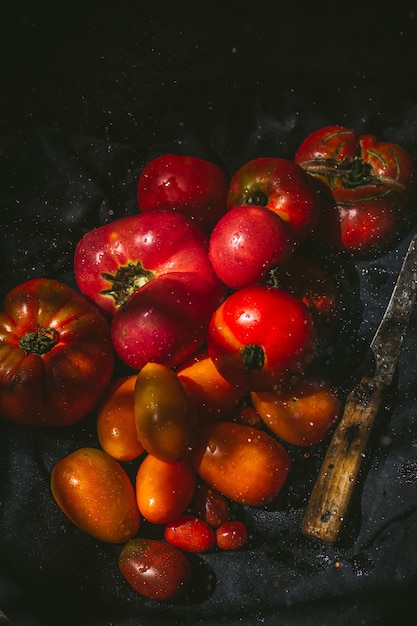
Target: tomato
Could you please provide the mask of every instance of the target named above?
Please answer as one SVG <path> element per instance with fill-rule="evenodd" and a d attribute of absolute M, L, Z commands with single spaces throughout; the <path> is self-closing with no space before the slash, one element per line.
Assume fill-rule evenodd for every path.
<path fill-rule="evenodd" d="M 95 408 L 112 375 L 114 366 L 114 355 L 108 323 L 99 310 L 72 288 L 53 279 L 37 278 L 18 285 L 7 294 L 4 303 L 4 310 L 0 314 L 0 415 L 4 418 L 23 425 L 49 427 L 65 427 L 74 424 Z"/>
<path fill-rule="evenodd" d="M 78 449 L 59 461 L 53 468 L 51 475 L 51 489 L 56 502 L 71 522 L 90 535 L 104 542 L 122 543 L 137 534 L 140 523 L 139 511 L 137 507 L 134 487 L 122 466 L 112 457 L 102 450 L 87 447 Z"/>
<path fill-rule="evenodd" d="M 231 513 L 229 504 L 227 499 L 215 489 L 204 483 L 202 483 L 197 486 L 190 506 L 192 510 L 199 519 L 202 519 L 208 523 L 211 527 L 216 528 L 222 524 L 229 521 Z"/>
<path fill-rule="evenodd" d="M 287 451 L 277 440 L 265 432 L 243 425 L 231 422 L 212 422 L 201 426 L 198 442 L 193 450 L 191 458 L 200 478 L 228 498 L 242 504 L 260 506 L 271 502 L 278 494 L 285 483 L 290 470 L 290 460 Z"/>
<path fill-rule="evenodd" d="M 177 462 L 165 462 L 148 453 L 139 467 L 136 478 L 136 495 L 139 511 L 146 520 L 155 524 L 161 524 L 166 523 L 183 513 L 193 498 L 196 486 L 196 473 L 188 458 Z"/>
<path fill-rule="evenodd" d="M 165 528 L 164 535 L 165 540 L 169 543 L 184 551 L 197 553 L 206 552 L 214 547 L 215 539 L 215 535 L 212 529 L 208 523 L 192 515 L 182 515 L 168 523 Z"/>
<path fill-rule="evenodd" d="M 207 326 L 211 314 L 225 296 L 225 287 L 216 276 L 208 257 L 208 238 L 202 231 L 183 215 L 170 211 L 156 211 L 122 218 L 88 232 L 77 245 L 74 260 L 75 277 L 80 290 L 113 317 L 111 324 L 111 335 L 114 347 L 120 359 L 132 368 L 139 370 L 149 361 L 161 362 L 174 367 L 190 356 L 204 343 Z"/>
<path fill-rule="evenodd" d="M 132 588 L 138 593 L 147 598 L 160 601 L 169 601 L 175 599 L 185 591 L 189 582 L 191 573 L 191 565 L 184 553 L 171 544 L 158 540 L 137 538 L 129 541 L 123 546 L 118 559 L 118 566 L 121 573 Z"/>
<path fill-rule="evenodd" d="M 410 216 L 410 200 L 415 194 L 415 165 L 412 158 L 405 149 L 396 144 L 379 140 L 373 135 L 360 135 L 350 128 L 335 125 L 322 128 L 310 134 L 300 145 L 293 160 L 302 168 L 329 188 L 334 201 L 325 205 L 314 236 L 322 243 L 337 250 L 344 250 L 356 257 L 364 257 L 382 254 L 391 248 L 403 235 L 408 227 Z"/>
<path fill-rule="evenodd" d="M 243 394 L 242 390 L 237 386 L 232 384 L 221 376 L 213 361 L 204 348 L 177 369 L 177 375 L 185 389 L 196 416 L 201 421 L 208 421 L 220 419 L 225 419 L 230 416 L 238 404 Z"/>
<path fill-rule="evenodd" d="M 226 550 L 238 550 L 245 546 L 248 540 L 248 532 L 246 526 L 239 520 L 232 520 L 223 524 L 216 529 L 215 538 L 216 544 L 219 549 Z"/>
<path fill-rule="evenodd" d="M 171 462 L 178 461 L 186 456 L 192 443 L 196 427 L 196 422 L 188 401 L 187 395 L 176 373 L 166 366 L 156 363 L 147 363 L 138 374 L 136 379 L 134 405 L 136 428 L 139 439 L 147 452 L 164 461 Z"/>
<path fill-rule="evenodd" d="M 252 392 L 251 397 L 254 407 L 266 425 L 284 441 L 297 446 L 307 446 L 314 445 L 323 440 L 340 415 L 340 401 L 336 392 L 331 386 L 329 382 L 317 376 L 304 376 L 295 379 L 292 383 L 273 390 L 262 392 Z"/>
<path fill-rule="evenodd" d="M 321 197 L 318 189 L 309 175 L 299 165 L 289 160 L 280 158 L 260 157 L 246 163 L 234 173 L 230 182 L 227 203 L 228 210 L 244 205 L 253 205 L 266 207 L 274 212 L 286 223 L 287 229 L 293 241 L 298 244 L 306 240 L 314 231 L 320 215 L 321 207 Z"/>
<path fill-rule="evenodd" d="M 121 377 L 111 383 L 104 396 L 97 411 L 97 434 L 101 447 L 109 454 L 120 461 L 130 461 L 137 458 L 143 453 L 144 449 L 137 435 L 134 407 L 134 398 L 136 379 L 136 375 Z"/>
<path fill-rule="evenodd" d="M 209 233 L 220 218 L 226 211 L 226 202 L 228 190 L 229 180 L 224 171 L 217 165 L 207 160 L 188 155 L 178 155 L 169 153 L 160 156 L 150 161 L 144 168 L 139 177 L 137 191 L 137 197 L 140 210 L 145 212 L 163 209 L 177 211 L 193 219 L 200 228 Z"/>
<path fill-rule="evenodd" d="M 248 205 L 231 209 L 221 218 L 214 228 L 209 241 L 209 257 L 216 273 L 220 280 L 230 288 L 236 290 L 260 282 L 265 276 L 270 268 L 286 262 L 291 255 L 292 247 L 285 223 L 276 213 L 264 207 Z"/>
<path fill-rule="evenodd" d="M 251 390 L 267 390 L 277 384 L 290 373 L 301 372 L 311 363 L 315 353 L 317 335 L 311 316 L 302 302 L 283 290 L 264 285 L 243 288 L 233 293 L 220 305 L 211 318 L 207 334 L 208 351 L 221 375 L 232 383 Z"/>

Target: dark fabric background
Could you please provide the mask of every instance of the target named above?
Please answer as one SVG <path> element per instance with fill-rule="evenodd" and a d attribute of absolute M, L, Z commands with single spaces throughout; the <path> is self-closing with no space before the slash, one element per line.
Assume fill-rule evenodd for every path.
<path fill-rule="evenodd" d="M 56 277 L 73 286 L 72 260 L 75 243 L 86 230 L 136 210 L 136 182 L 142 166 L 156 154 L 168 151 L 205 157 L 221 164 L 230 175 L 248 159 L 266 155 L 291 158 L 304 136 L 323 125 L 338 123 L 402 144 L 417 158 L 417 19 L 415 2 L 401 2 L 387 7 L 366 3 L 239 2 L 169 3 L 156 0 L 139 2 L 134 10 L 33 8 L 16 8 L 3 23 L 1 60 L 0 125 L 0 297 L 20 282 L 36 276 Z M 195 559 L 195 588 L 188 601 L 165 605 L 143 599 L 130 589 L 116 569 L 119 547 L 102 544 L 84 535 L 64 519 L 49 491 L 49 474 L 56 461 L 80 445 L 97 445 L 93 415 L 66 431 L 35 431 L 0 421 L 0 606 L 15 626 L 144 626 L 169 624 L 206 626 L 272 624 L 299 626 L 410 624 L 405 615 L 415 601 L 417 578 L 417 473 L 416 312 L 399 363 L 398 379 L 375 435 L 345 535 L 336 546 L 325 546 L 301 536 L 300 526 L 304 508 L 326 447 L 324 443 L 305 455 L 291 449 L 295 470 L 275 506 L 241 511 L 253 535 L 249 548 L 236 554 L 214 553 Z M 354 369 L 385 308 L 411 233 L 389 255 L 356 265 L 360 317 L 352 340 L 353 324 L 341 330 L 334 363 L 339 382 L 349 387 Z"/>

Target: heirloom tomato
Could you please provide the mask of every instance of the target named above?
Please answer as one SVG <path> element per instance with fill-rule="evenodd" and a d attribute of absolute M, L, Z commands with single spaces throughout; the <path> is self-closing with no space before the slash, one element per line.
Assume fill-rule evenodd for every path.
<path fill-rule="evenodd" d="M 85 532 L 99 540 L 112 543 L 122 543 L 133 537 L 139 531 L 140 517 L 137 506 L 134 487 L 127 474 L 118 461 L 100 449 L 85 447 L 76 450 L 59 461 L 53 468 L 51 475 L 51 490 L 56 502 L 71 522 Z"/>
<path fill-rule="evenodd" d="M 230 182 L 227 203 L 228 210 L 244 205 L 255 205 L 265 207 L 275 212 L 286 224 L 288 232 L 295 244 L 299 244 L 308 238 L 314 231 L 320 215 L 321 207 L 321 197 L 319 191 L 312 178 L 297 164 L 289 160 L 281 158 L 259 157 L 244 164 L 232 177 Z"/>
<path fill-rule="evenodd" d="M 226 202 L 228 190 L 229 180 L 224 171 L 217 165 L 209 161 L 193 156 L 172 154 L 168 153 L 151 160 L 144 168 L 139 177 L 137 191 L 137 196 L 139 208 L 143 213 L 160 209 L 177 211 L 189 217 L 206 232 L 210 232 L 218 220 L 226 211 Z"/>
<path fill-rule="evenodd" d="M 216 273 L 220 280 L 230 288 L 236 290 L 260 282 L 265 276 L 269 269 L 287 261 L 292 251 L 292 245 L 286 227 L 286 223 L 274 212 L 264 207 L 248 205 L 231 209 L 218 221 L 211 234 L 209 242 L 209 257 Z"/>
<path fill-rule="evenodd" d="M 75 277 L 80 290 L 106 312 L 113 316 L 111 324 L 111 334 L 114 347 L 119 357 L 132 368 L 139 370 L 149 361 L 162 362 L 170 366 L 176 366 L 193 353 L 204 343 L 207 326 L 212 312 L 225 296 L 225 287 L 216 276 L 208 257 L 208 237 L 188 219 L 179 213 L 160 210 L 119 219 L 88 232 L 77 245 L 74 260 Z"/>
<path fill-rule="evenodd" d="M 112 375 L 114 366 L 114 355 L 108 322 L 99 310 L 85 298 L 68 286 L 52 279 L 38 278 L 23 283 L 11 290 L 5 298 L 4 309 L 0 314 L 0 416 L 20 424 L 34 426 L 64 427 L 72 425 L 94 409 L 107 386 Z"/>
<path fill-rule="evenodd" d="M 177 597 L 184 592 L 190 579 L 191 571 L 190 562 L 182 551 L 167 542 L 153 539 L 135 538 L 127 542 L 121 550 L 118 560 L 118 566 L 121 573 L 126 580 L 135 591 L 145 597 L 160 601 L 169 601 Z"/>
<path fill-rule="evenodd" d="M 360 135 L 350 128 L 336 125 L 322 128 L 312 133 L 302 142 L 295 155 L 295 162 L 329 189 L 333 200 L 323 204 L 321 218 L 314 235 L 322 243 L 336 250 L 345 250 L 354 256 L 363 257 L 377 255 L 387 251 L 404 235 L 410 220 L 410 199 L 415 193 L 415 164 L 406 150 L 396 144 L 379 140 L 371 134 Z"/>
<path fill-rule="evenodd" d="M 311 362 L 315 354 L 317 339 L 317 333 L 311 315 L 301 301 L 284 290 L 265 285 L 258 285 L 239 290 L 233 293 L 220 305 L 211 318 L 207 334 L 208 352 L 221 375 L 232 383 L 246 390 L 267 390 L 278 384 L 290 374 L 303 372 Z"/>
<path fill-rule="evenodd" d="M 219 421 L 205 424 L 201 427 L 197 444 L 193 449 L 191 458 L 195 468 L 201 479 L 228 498 L 241 504 L 259 506 L 269 503 L 278 495 L 286 481 L 291 465 L 288 453 L 279 441 L 265 432 L 240 424 Z"/>

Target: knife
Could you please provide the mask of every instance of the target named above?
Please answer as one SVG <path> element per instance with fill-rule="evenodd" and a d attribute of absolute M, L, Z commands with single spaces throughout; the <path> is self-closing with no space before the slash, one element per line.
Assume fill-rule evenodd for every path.
<path fill-rule="evenodd" d="M 392 382 L 417 293 L 417 235 L 415 235 L 409 246 L 384 316 L 370 344 L 370 353 L 375 363 L 374 376 L 364 376 L 347 397 L 343 414 L 333 435 L 311 494 L 302 523 L 302 533 L 328 543 L 336 542 L 346 517 L 350 501 L 358 476 L 365 451 L 379 410 L 384 399 L 385 394 Z"/>

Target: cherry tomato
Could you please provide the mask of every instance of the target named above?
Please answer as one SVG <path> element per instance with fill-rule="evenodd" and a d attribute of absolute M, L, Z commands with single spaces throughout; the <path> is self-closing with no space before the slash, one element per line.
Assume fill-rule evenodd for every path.
<path fill-rule="evenodd" d="M 286 481 L 290 468 L 290 460 L 287 451 L 277 440 L 265 432 L 240 424 L 229 422 L 211 422 L 203 425 L 200 430 L 199 440 L 192 453 L 192 461 L 200 478 L 228 498 L 242 504 L 258 506 L 271 502 L 278 494 Z"/>
<path fill-rule="evenodd" d="M 320 215 L 321 207 L 321 198 L 317 187 L 309 175 L 297 164 L 289 160 L 280 158 L 260 157 L 245 163 L 232 177 L 230 182 L 227 203 L 228 210 L 244 205 L 253 205 L 266 207 L 276 213 L 286 223 L 287 229 L 293 241 L 298 244 L 306 240 L 314 231 Z"/>
<path fill-rule="evenodd" d="M 248 541 L 248 532 L 246 526 L 239 520 L 232 520 L 223 524 L 216 529 L 215 538 L 216 544 L 219 549 L 226 550 L 236 550 L 240 549 L 246 545 Z"/>
<path fill-rule="evenodd" d="M 340 415 L 340 401 L 335 390 L 330 386 L 329 382 L 316 376 L 304 376 L 298 378 L 292 383 L 270 391 L 262 392 L 252 392 L 251 397 L 254 407 L 266 425 L 283 440 L 293 445 L 302 446 L 314 445 L 323 440 Z"/>
<path fill-rule="evenodd" d="M 97 414 L 97 434 L 101 446 L 106 452 L 119 461 L 130 461 L 140 456 L 144 450 L 143 446 L 138 438 L 135 420 L 134 401 L 136 374 L 120 378 L 112 382 L 100 404 Z"/>
<path fill-rule="evenodd" d="M 148 453 L 139 467 L 136 478 L 136 497 L 139 510 L 143 517 L 150 522 L 157 524 L 166 523 L 184 512 L 192 500 L 196 485 L 196 473 L 188 458 L 177 462 L 165 462 Z"/>
<path fill-rule="evenodd" d="M 121 573 L 133 589 L 141 595 L 154 600 L 167 601 L 175 599 L 185 591 L 190 580 L 191 570 L 190 563 L 184 553 L 169 543 L 157 540 L 137 538 L 127 542 L 121 550 L 118 560 L 118 566 Z"/>
<path fill-rule="evenodd" d="M 308 136 L 299 147 L 295 156 L 295 162 L 329 188 L 334 202 L 326 204 L 314 236 L 322 243 L 337 250 L 345 250 L 355 257 L 377 256 L 388 250 L 402 237 L 409 225 L 411 208 L 410 201 L 415 194 L 415 164 L 410 154 L 398 144 L 380 141 L 373 135 L 360 135 L 350 128 L 336 125 L 321 128 Z"/>
<path fill-rule="evenodd" d="M 313 359 L 316 347 L 317 335 L 311 316 L 302 302 L 283 290 L 263 285 L 243 288 L 231 294 L 214 313 L 210 322 L 207 335 L 207 342 L 209 354 L 221 375 L 232 383 L 245 389 L 256 390 L 267 390 L 280 382 L 291 372 L 303 372 Z"/>
<path fill-rule="evenodd" d="M 133 537 L 139 530 L 140 518 L 137 506 L 134 487 L 125 471 L 117 461 L 105 452 L 99 449 L 85 447 L 78 449 L 59 461 L 54 467 L 51 474 L 51 489 L 56 502 L 68 518 L 83 531 L 104 542 L 121 543 Z"/>
<path fill-rule="evenodd" d="M 167 542 L 184 551 L 199 553 L 206 552 L 214 546 L 215 540 L 215 535 L 213 530 L 207 522 L 192 515 L 182 515 L 167 524 L 164 531 L 164 537 Z"/>
<path fill-rule="evenodd" d="M 251 205 L 232 208 L 218 221 L 211 234 L 209 242 L 209 257 L 216 273 L 220 280 L 230 288 L 235 290 L 258 283 L 263 280 L 269 269 L 287 261 L 292 253 L 292 246 L 285 222 L 274 212 L 264 207 Z"/>
<path fill-rule="evenodd" d="M 108 322 L 96 308 L 81 295 L 68 286 L 52 279 L 38 278 L 21 284 L 11 290 L 5 298 L 4 311 L 0 312 L 0 415 L 8 420 L 29 426 L 64 427 L 74 424 L 94 409 L 105 390 L 113 373 L 114 357 Z"/>
<path fill-rule="evenodd" d="M 134 404 L 136 428 L 138 437 L 146 451 L 163 461 L 172 462 L 177 461 L 187 456 L 194 437 L 196 423 L 190 407 L 186 392 L 175 372 L 167 366 L 156 363 L 147 363 L 138 374 L 136 379 Z"/>
<path fill-rule="evenodd" d="M 211 527 L 216 528 L 230 519 L 231 512 L 228 500 L 219 492 L 215 489 L 204 483 L 201 483 L 196 489 L 191 504 L 191 508 L 197 517 L 207 522 Z"/>
<path fill-rule="evenodd" d="M 150 161 L 144 168 L 139 177 L 137 191 L 137 197 L 140 210 L 145 212 L 163 209 L 177 211 L 193 219 L 196 224 L 206 232 L 210 232 L 219 219 L 226 211 L 226 203 L 229 181 L 224 171 L 217 165 L 207 160 L 188 155 L 164 154 Z"/>

